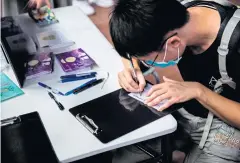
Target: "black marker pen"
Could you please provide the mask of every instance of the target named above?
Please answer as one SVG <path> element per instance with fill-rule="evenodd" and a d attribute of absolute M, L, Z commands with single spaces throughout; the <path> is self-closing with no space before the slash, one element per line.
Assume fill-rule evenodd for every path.
<path fill-rule="evenodd" d="M 60 110 L 64 110 L 64 106 L 59 102 L 57 101 L 54 95 L 50 92 L 48 92 L 49 96 L 53 99 L 59 108 Z"/>
<path fill-rule="evenodd" d="M 77 94 L 83 91 L 96 85 L 99 84 L 104 81 L 104 78 L 100 78 L 102 79 L 99 79 L 86 85 L 85 86 L 74 90 L 73 93 L 73 94 Z"/>

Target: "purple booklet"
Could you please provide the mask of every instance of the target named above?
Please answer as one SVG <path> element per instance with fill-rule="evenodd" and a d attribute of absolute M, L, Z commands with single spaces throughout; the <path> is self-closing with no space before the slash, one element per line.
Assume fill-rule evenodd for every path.
<path fill-rule="evenodd" d="M 52 73 L 53 69 L 53 63 L 52 54 L 50 53 L 41 53 L 37 55 L 30 55 L 28 59 L 27 66 L 26 79 L 30 79 L 38 77 L 42 75 Z"/>
<path fill-rule="evenodd" d="M 78 70 L 82 71 L 91 69 L 93 65 L 95 65 L 96 64 L 94 60 L 84 51 L 81 48 L 67 52 L 61 53 L 56 55 L 56 57 L 60 64 L 64 72 L 69 72 L 73 71 Z"/>

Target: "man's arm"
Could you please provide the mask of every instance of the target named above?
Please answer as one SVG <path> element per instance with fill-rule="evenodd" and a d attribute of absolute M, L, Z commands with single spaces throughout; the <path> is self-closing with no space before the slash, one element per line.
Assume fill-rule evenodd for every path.
<path fill-rule="evenodd" d="M 169 78 L 163 77 L 164 82 L 160 84 L 155 85 L 151 88 L 147 94 L 148 98 L 146 99 L 145 103 L 150 106 L 154 106 L 158 104 L 164 100 L 168 99 L 168 101 L 161 106 L 158 110 L 161 111 L 176 103 L 180 103 L 188 101 L 192 99 L 198 100 L 204 107 L 212 112 L 217 116 L 223 120 L 236 127 L 240 129 L 240 103 L 230 100 L 214 92 L 203 85 L 197 82 L 187 82 L 175 81 Z M 240 83 L 237 80 L 236 83 Z M 196 108 L 191 108 L 194 109 Z"/>
<path fill-rule="evenodd" d="M 230 124 L 240 129 L 240 103 L 230 100 L 214 92 L 203 86 L 199 86 L 201 87 L 200 90 L 201 90 L 198 97 L 196 99 L 204 106 L 211 111 L 220 118 L 226 121 Z"/>

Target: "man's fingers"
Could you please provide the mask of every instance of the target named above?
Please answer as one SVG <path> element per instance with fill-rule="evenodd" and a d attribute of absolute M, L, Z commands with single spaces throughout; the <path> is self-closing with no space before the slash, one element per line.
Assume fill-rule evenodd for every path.
<path fill-rule="evenodd" d="M 132 74 L 131 76 L 131 71 L 126 70 L 125 72 L 124 70 L 124 74 L 123 74 L 126 80 L 129 84 L 130 85 L 132 85 L 130 86 L 136 89 L 139 89 L 138 85 L 133 79 Z"/>
<path fill-rule="evenodd" d="M 163 100 L 168 99 L 171 97 L 169 94 L 164 94 L 160 96 L 159 96 L 152 101 L 148 103 L 147 104 L 147 105 L 152 106 L 154 106 L 158 104 L 163 101 Z"/>
<path fill-rule="evenodd" d="M 145 79 L 142 73 L 143 72 L 137 71 L 137 76 L 139 83 L 139 87 L 140 91 L 143 91 L 144 87 L 145 87 L 146 83 Z"/>
<path fill-rule="evenodd" d="M 172 98 L 170 99 L 159 108 L 158 111 L 162 111 L 168 108 L 172 105 L 178 102 L 179 100 L 179 99 L 175 97 L 176 98 Z"/>
<path fill-rule="evenodd" d="M 129 87 L 125 86 L 123 82 L 120 80 L 119 79 L 119 83 L 122 88 L 128 92 L 130 92 Z"/>
<path fill-rule="evenodd" d="M 51 8 L 51 5 L 49 0 L 45 0 L 46 5 L 50 8 Z"/>
<path fill-rule="evenodd" d="M 30 0 L 29 2 L 29 6 L 32 7 L 36 6 L 37 10 L 38 9 L 42 7 L 42 5 L 47 5 L 50 9 L 51 5 L 51 4 L 49 0 Z"/>
<path fill-rule="evenodd" d="M 119 82 L 122 87 L 129 92 L 138 92 L 138 89 L 134 89 L 127 81 L 125 77 L 121 72 L 119 75 Z"/>
<path fill-rule="evenodd" d="M 123 73 L 122 75 L 120 72 L 119 76 L 118 80 L 119 78 L 119 83 L 121 87 L 123 87 L 126 91 L 130 92 L 129 87 L 124 83 L 125 77 L 124 78 Z"/>
<path fill-rule="evenodd" d="M 37 10 L 38 9 L 41 8 L 41 3 L 37 2 L 36 5 Z"/>
<path fill-rule="evenodd" d="M 33 0 L 35 4 L 37 9 L 39 9 L 41 7 L 42 1 L 43 0 Z"/>
<path fill-rule="evenodd" d="M 150 95 L 152 96 L 147 97 L 146 101 L 144 102 L 146 103 L 150 103 L 151 102 L 159 96 L 167 92 L 167 90 L 165 89 L 159 89 L 161 90 L 157 90 Z"/>
<path fill-rule="evenodd" d="M 154 92 L 158 90 L 162 89 L 162 88 L 164 85 L 164 83 L 156 85 L 155 85 L 151 87 L 152 88 L 148 91 L 147 95 L 148 97 L 152 95 L 153 93 Z"/>
<path fill-rule="evenodd" d="M 33 7 L 35 3 L 35 1 L 34 0 L 30 0 L 28 4 L 29 7 Z"/>

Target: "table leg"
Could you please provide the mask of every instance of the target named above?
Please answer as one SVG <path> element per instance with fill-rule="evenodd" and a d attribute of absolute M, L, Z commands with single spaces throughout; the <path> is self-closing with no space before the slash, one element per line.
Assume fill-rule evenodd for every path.
<path fill-rule="evenodd" d="M 162 159 L 164 163 L 171 163 L 172 161 L 172 151 L 173 153 L 172 148 L 171 138 L 172 134 L 169 134 L 162 137 L 162 139 L 161 143 L 163 144 L 161 144 L 162 152 L 163 156 Z"/>

